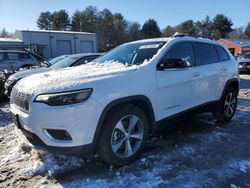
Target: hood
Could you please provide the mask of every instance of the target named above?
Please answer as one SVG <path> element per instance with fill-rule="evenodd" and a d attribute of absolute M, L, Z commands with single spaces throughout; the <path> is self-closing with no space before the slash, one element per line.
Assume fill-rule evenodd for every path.
<path fill-rule="evenodd" d="M 51 70 L 50 68 L 42 67 L 34 69 L 23 70 L 16 73 L 10 76 L 9 79 L 18 80 L 31 75 L 39 73 L 46 72 Z"/>
<path fill-rule="evenodd" d="M 74 90 L 82 89 L 92 87 L 89 83 L 100 80 L 107 79 L 111 77 L 115 77 L 126 74 L 131 71 L 135 71 L 138 66 L 134 65 L 128 67 L 120 63 L 114 62 L 109 63 L 99 64 L 93 64 L 88 64 L 75 67 L 71 67 L 63 69 L 55 70 L 39 74 L 32 75 L 21 80 L 15 85 L 15 89 L 21 92 L 31 94 L 36 94 L 47 93 L 60 92 Z"/>

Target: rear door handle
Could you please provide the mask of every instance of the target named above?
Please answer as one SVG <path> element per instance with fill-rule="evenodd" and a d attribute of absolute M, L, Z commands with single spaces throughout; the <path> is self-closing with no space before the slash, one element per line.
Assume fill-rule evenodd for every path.
<path fill-rule="evenodd" d="M 195 72 L 191 75 L 194 77 L 199 77 L 201 74 L 199 72 Z"/>

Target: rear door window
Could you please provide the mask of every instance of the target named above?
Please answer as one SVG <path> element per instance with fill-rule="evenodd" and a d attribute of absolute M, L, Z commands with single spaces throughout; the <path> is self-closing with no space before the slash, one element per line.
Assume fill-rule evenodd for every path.
<path fill-rule="evenodd" d="M 220 60 L 221 61 L 226 61 L 230 59 L 230 58 L 227 52 L 220 46 L 215 45 L 215 47 L 218 53 Z"/>
<path fill-rule="evenodd" d="M 216 50 L 214 46 L 214 45 L 206 43 L 199 42 L 195 42 L 194 44 L 194 48 L 196 53 L 197 59 L 197 65 L 206 65 L 215 63 L 219 62 L 219 58 Z"/>

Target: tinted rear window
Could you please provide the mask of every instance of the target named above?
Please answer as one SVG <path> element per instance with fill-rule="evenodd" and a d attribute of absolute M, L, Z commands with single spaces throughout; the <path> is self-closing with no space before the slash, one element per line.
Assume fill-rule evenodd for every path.
<path fill-rule="evenodd" d="M 216 49 L 218 53 L 220 60 L 223 61 L 229 60 L 230 58 L 226 51 L 221 47 L 219 46 L 215 46 Z"/>
<path fill-rule="evenodd" d="M 212 44 L 202 43 L 196 43 L 198 42 L 194 43 L 194 48 L 196 53 L 197 59 L 197 65 L 206 65 L 219 62 L 219 58 L 217 52 L 215 48 Z"/>

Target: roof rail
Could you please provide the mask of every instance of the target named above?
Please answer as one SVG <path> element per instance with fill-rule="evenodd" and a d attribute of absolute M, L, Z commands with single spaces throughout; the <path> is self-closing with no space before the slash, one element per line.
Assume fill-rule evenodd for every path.
<path fill-rule="evenodd" d="M 181 37 L 187 37 L 200 38 L 212 40 L 216 40 L 214 38 L 205 36 L 203 35 L 194 35 L 186 33 L 182 33 L 176 32 L 175 34 L 171 36 L 172 38 Z"/>

